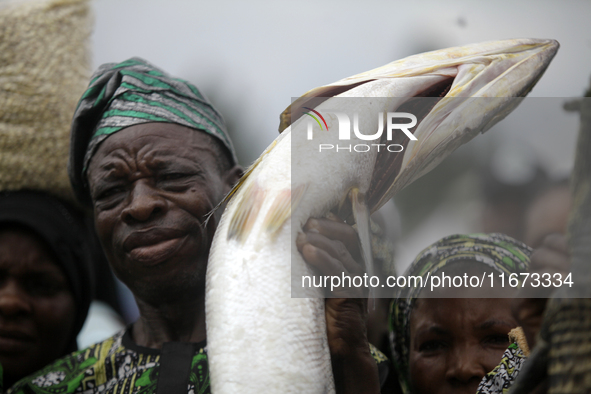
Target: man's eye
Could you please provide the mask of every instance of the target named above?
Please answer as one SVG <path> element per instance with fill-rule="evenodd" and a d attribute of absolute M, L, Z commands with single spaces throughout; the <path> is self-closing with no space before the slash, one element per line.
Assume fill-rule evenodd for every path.
<path fill-rule="evenodd" d="M 160 180 L 164 181 L 168 181 L 182 179 L 187 177 L 190 175 L 183 173 L 172 173 L 168 174 L 164 174 L 160 176 Z"/>
<path fill-rule="evenodd" d="M 106 199 L 124 191 L 122 187 L 112 187 L 103 191 L 98 194 L 97 199 L 98 200 Z"/>
<path fill-rule="evenodd" d="M 158 184 L 161 189 L 166 191 L 173 192 L 184 192 L 191 184 L 193 174 L 187 173 L 166 173 L 158 176 Z"/>
<path fill-rule="evenodd" d="M 446 347 L 446 343 L 444 341 L 440 340 L 428 340 L 430 341 L 423 342 L 419 347 L 419 351 L 422 352 L 426 353 L 433 352 L 444 349 Z"/>

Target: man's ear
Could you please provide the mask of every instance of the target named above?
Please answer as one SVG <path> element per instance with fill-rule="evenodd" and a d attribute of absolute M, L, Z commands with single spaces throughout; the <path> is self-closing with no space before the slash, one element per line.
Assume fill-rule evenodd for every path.
<path fill-rule="evenodd" d="M 244 173 L 244 169 L 240 166 L 236 165 L 228 171 L 226 173 L 224 179 L 225 186 L 224 195 L 228 193 L 240 179 Z"/>

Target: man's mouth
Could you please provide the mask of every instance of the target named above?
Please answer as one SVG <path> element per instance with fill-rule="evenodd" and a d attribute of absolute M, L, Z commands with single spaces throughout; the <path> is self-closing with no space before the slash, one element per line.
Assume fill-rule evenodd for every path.
<path fill-rule="evenodd" d="M 151 266 L 159 264 L 174 256 L 184 243 L 188 236 L 185 232 L 174 229 L 164 229 L 159 228 L 134 232 L 125 239 L 123 246 L 126 255 L 132 260 Z"/>

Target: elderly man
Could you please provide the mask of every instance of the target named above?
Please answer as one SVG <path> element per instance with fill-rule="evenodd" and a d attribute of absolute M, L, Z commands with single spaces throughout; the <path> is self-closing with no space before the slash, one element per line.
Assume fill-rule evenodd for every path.
<path fill-rule="evenodd" d="M 205 224 L 205 217 L 222 199 L 242 174 L 220 115 L 193 85 L 169 76 L 141 59 L 134 58 L 119 64 L 102 65 L 95 74 L 74 115 L 70 161 L 70 178 L 78 199 L 93 208 L 96 229 L 107 257 L 115 273 L 133 291 L 141 317 L 126 330 L 104 341 L 60 360 L 14 386 L 12 392 L 189 393 L 210 392 L 206 350 L 205 293 L 205 275 L 209 250 L 221 211 Z M 327 329 L 339 391 L 359 392 L 378 392 L 378 369 L 367 342 L 364 326 L 366 308 L 360 300 L 335 299 L 327 301 Z M 330 255 L 334 241 L 352 245 L 352 256 L 358 255 L 356 235 L 349 226 L 329 220 L 315 220 L 308 223 L 309 237 L 300 238 L 299 246 L 308 262 L 319 268 Z"/>

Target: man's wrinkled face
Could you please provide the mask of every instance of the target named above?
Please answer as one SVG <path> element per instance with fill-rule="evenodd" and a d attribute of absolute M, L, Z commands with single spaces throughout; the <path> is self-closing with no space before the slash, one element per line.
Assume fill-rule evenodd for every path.
<path fill-rule="evenodd" d="M 149 123 L 128 127 L 107 138 L 100 146 L 91 160 L 88 171 L 88 179 L 94 210 L 96 229 L 106 255 L 118 277 L 129 286 L 136 296 L 164 299 L 177 293 L 203 285 L 209 250 L 217 224 L 213 217 L 204 228 L 205 215 L 215 207 L 230 188 L 230 181 L 220 173 L 216 151 L 209 135 L 183 126 L 167 123 Z"/>

